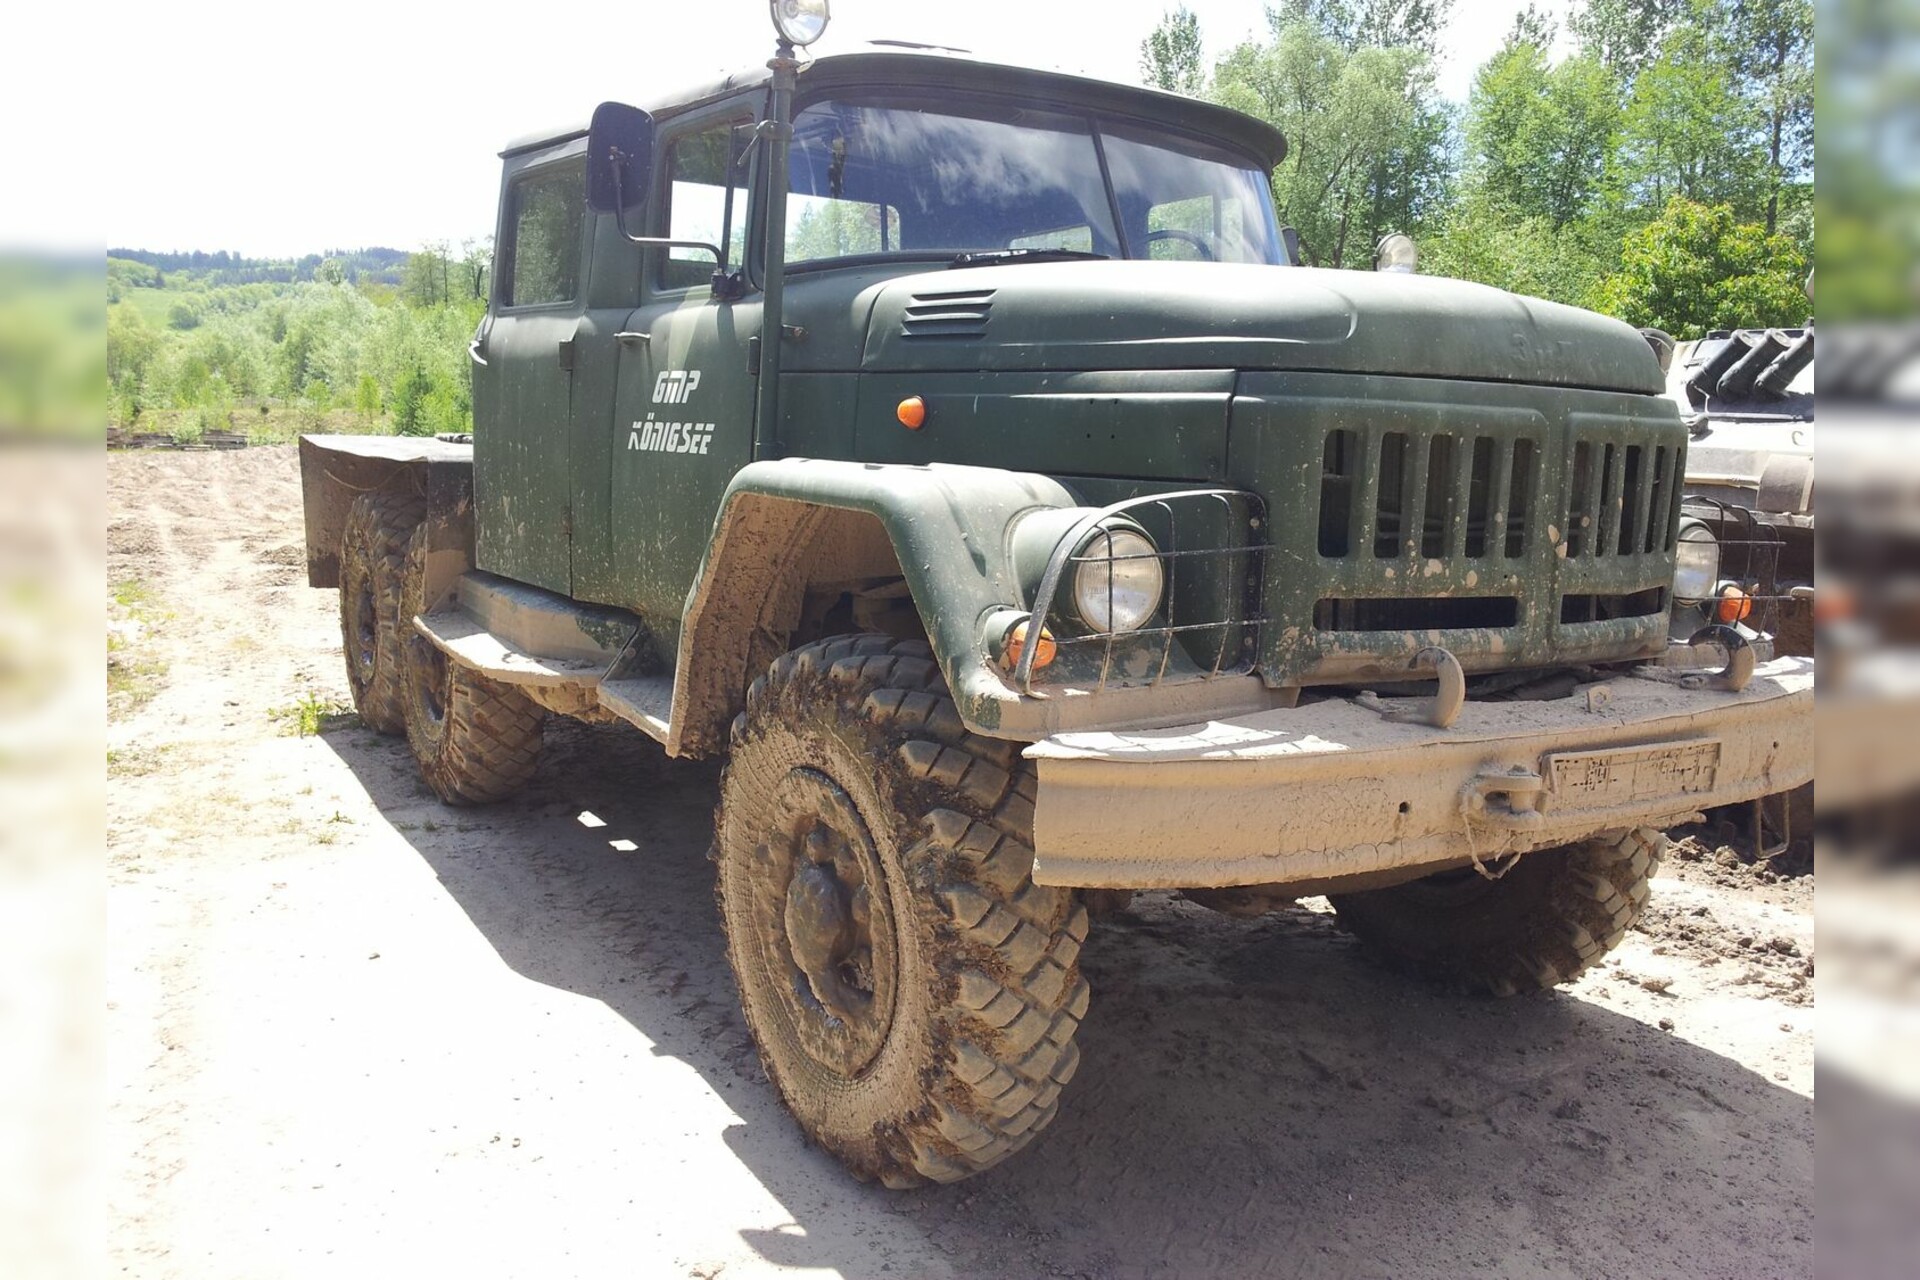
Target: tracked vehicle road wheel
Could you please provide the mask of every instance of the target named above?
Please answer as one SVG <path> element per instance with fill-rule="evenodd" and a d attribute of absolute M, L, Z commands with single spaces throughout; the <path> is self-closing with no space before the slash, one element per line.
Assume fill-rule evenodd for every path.
<path fill-rule="evenodd" d="M 1576 978 L 1619 944 L 1647 904 L 1651 878 L 1667 844 L 1663 833 L 1639 827 L 1524 856 L 1499 880 L 1488 880 L 1472 868 L 1445 872 L 1391 888 L 1330 897 L 1342 924 L 1396 966 L 1449 987 L 1506 995 L 1552 987 Z"/>
<path fill-rule="evenodd" d="M 425 780 L 447 804 L 481 804 L 505 799 L 521 789 L 535 773 L 542 741 L 543 710 L 517 689 L 489 681 L 450 660 L 412 626 L 411 619 L 425 610 L 426 544 L 423 527 L 412 536 L 402 571 L 403 587 L 398 623 L 405 657 L 402 697 L 408 741 Z"/>
<path fill-rule="evenodd" d="M 364 724 L 382 733 L 397 734 L 406 731 L 401 695 L 404 661 L 396 625 L 402 585 L 402 569 L 409 537 L 424 515 L 424 502 L 413 494 L 383 493 L 360 494 L 351 505 L 342 538 L 339 578 L 342 642 L 350 688 L 356 710 Z"/>
<path fill-rule="evenodd" d="M 784 655 L 754 684 L 734 730 L 716 824 L 717 892 L 746 1019 L 774 1087 L 809 1135 L 860 1175 L 897 1188 L 966 1178 L 1018 1150 L 1050 1122 L 1080 1056 L 1072 1041 L 1089 998 L 1077 961 L 1089 919 L 1072 892 L 1031 883 L 1034 776 L 1015 743 L 980 738 L 966 731 L 926 645 L 870 635 L 824 640 Z"/>

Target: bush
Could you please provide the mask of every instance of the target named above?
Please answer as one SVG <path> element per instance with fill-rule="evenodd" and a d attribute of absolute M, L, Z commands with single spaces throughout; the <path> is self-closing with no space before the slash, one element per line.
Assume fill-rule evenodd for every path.
<path fill-rule="evenodd" d="M 1660 218 L 1625 237 L 1620 269 L 1603 281 L 1595 291 L 1595 304 L 1633 325 L 1658 327 L 1683 340 L 1717 329 L 1795 325 L 1805 320 L 1812 308 L 1803 291 L 1809 264 L 1789 235 L 1767 235 L 1759 224 L 1738 222 L 1730 205 L 1708 206 L 1676 197 L 1669 201 Z"/>

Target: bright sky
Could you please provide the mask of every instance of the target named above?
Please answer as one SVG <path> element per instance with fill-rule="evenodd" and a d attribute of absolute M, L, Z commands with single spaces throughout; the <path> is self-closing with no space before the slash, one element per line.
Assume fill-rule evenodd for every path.
<path fill-rule="evenodd" d="M 773 44 L 763 0 L 493 5 L 335 0 L 319 5 L 244 4 L 207 0 L 133 4 L 110 0 L 104 12 L 78 4 L 67 15 L 34 5 L 12 18 L 14 55 L 0 80 L 0 113 L 16 122 L 10 162 L 31 173 L 41 161 L 83 166 L 69 192 L 108 191 L 113 198 L 61 200 L 62 208 L 11 209 L 0 242 L 61 247 L 110 244 L 279 256 L 374 244 L 411 248 L 429 240 L 477 238 L 492 231 L 499 147 L 512 138 L 545 126 L 583 120 L 599 100 L 640 97 L 650 85 L 684 83 L 765 60 Z M 833 24 L 814 52 L 853 49 L 876 37 L 955 45 L 983 56 L 1135 82 L 1141 42 L 1174 0 L 942 0 L 835 0 Z M 1458 0 L 1441 58 L 1441 91 L 1463 101 L 1476 66 L 1494 51 L 1523 0 Z M 1198 16 L 1208 62 L 1242 38 L 1265 30 L 1263 0 L 1186 0 Z M 82 78 L 93 103 L 70 102 L 78 72 L 22 54 L 49 47 L 91 49 L 101 63 Z M 73 133 L 35 124 L 72 108 Z"/>

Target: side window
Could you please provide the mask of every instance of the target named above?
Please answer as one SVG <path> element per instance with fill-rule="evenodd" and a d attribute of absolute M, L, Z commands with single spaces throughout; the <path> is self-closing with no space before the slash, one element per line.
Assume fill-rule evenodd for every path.
<path fill-rule="evenodd" d="M 510 189 L 511 206 L 509 259 L 504 304 L 513 308 L 568 302 L 577 297 L 584 208 L 584 175 L 577 166 L 569 166 L 554 170 L 547 170 L 516 181 Z"/>
<path fill-rule="evenodd" d="M 672 239 L 697 240 L 721 246 L 724 238 L 728 256 L 727 271 L 737 270 L 743 260 L 748 209 L 745 165 L 736 165 L 745 135 L 731 122 L 670 142 L 667 155 L 668 235 Z M 715 267 L 711 256 L 698 250 L 673 248 L 663 256 L 659 284 L 671 289 L 708 285 Z M 726 183 L 730 167 L 734 178 L 731 235 L 722 236 L 726 213 Z"/>

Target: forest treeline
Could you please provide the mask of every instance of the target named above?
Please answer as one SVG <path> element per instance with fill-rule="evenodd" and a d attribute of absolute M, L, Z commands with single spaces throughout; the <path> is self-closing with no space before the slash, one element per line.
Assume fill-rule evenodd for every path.
<path fill-rule="evenodd" d="M 1141 44 L 1142 79 L 1160 88 L 1212 99 L 1270 121 L 1288 137 L 1289 153 L 1272 179 L 1280 217 L 1298 229 L 1311 263 L 1366 268 L 1382 234 L 1406 231 L 1420 244 L 1422 270 L 1593 308 L 1685 337 L 1723 326 L 1797 324 L 1811 309 L 1803 290 L 1813 250 L 1814 33 L 1811 0 L 1575 0 L 1564 32 L 1552 14 L 1533 3 L 1517 15 L 1499 50 L 1477 70 L 1465 104 L 1445 102 L 1436 89 L 1437 47 L 1456 0 L 1281 0 L 1267 9 L 1269 32 L 1209 56 L 1197 17 L 1184 6 L 1171 10 Z"/>
<path fill-rule="evenodd" d="M 376 247 L 271 261 L 215 254 L 110 250 L 107 262 L 107 366 L 110 422 L 189 438 L 208 430 L 240 430 L 258 439 L 285 439 L 304 431 L 384 431 L 420 435 L 471 429 L 471 394 L 466 345 L 484 311 L 490 245 L 469 241 L 461 245 L 433 244 L 412 253 Z"/>

